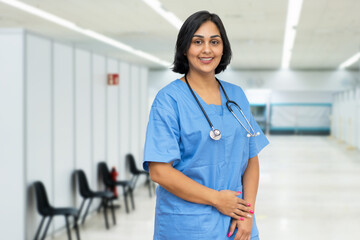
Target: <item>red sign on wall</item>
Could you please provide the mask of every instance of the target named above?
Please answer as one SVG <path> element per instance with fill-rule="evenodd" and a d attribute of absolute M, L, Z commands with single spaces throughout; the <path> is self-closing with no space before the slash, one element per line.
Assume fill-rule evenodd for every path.
<path fill-rule="evenodd" d="M 118 85 L 119 83 L 119 74 L 108 74 L 108 85 Z"/>

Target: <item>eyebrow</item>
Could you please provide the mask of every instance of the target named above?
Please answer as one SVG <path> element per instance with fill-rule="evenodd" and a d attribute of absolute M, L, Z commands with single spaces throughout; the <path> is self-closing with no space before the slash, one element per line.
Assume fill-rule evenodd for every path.
<path fill-rule="evenodd" d="M 210 38 L 214 38 L 217 37 L 221 38 L 221 36 L 219 35 L 214 35 L 210 36 Z M 193 37 L 205 38 L 204 37 L 203 35 L 195 35 Z"/>

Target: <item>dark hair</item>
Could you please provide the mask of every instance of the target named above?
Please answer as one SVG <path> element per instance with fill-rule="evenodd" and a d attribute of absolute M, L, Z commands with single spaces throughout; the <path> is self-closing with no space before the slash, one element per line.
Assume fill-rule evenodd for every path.
<path fill-rule="evenodd" d="M 216 25 L 220 32 L 221 37 L 223 42 L 223 54 L 221 60 L 219 64 L 215 70 L 215 75 L 225 70 L 231 59 L 232 53 L 229 41 L 223 24 L 219 16 L 213 13 L 209 13 L 208 11 L 200 11 L 193 14 L 189 17 L 187 19 L 182 26 L 178 34 L 176 45 L 176 50 L 174 60 L 174 66 L 172 69 L 174 72 L 182 74 L 187 74 L 189 70 L 189 65 L 188 60 L 186 54 L 189 48 L 194 34 L 197 30 L 204 22 L 211 21 Z"/>

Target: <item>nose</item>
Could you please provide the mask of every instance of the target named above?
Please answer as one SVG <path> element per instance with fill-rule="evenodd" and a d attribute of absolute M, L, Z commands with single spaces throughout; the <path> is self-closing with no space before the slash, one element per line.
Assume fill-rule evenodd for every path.
<path fill-rule="evenodd" d="M 210 54 L 212 50 L 211 49 L 210 43 L 206 42 L 203 46 L 204 46 L 203 49 L 203 53 L 209 54 L 209 52 Z"/>

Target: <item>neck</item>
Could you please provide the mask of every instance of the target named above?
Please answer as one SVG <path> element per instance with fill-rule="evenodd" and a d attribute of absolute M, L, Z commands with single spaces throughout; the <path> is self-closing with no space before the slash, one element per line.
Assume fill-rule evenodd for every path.
<path fill-rule="evenodd" d="M 217 80 L 216 82 L 215 74 L 212 74 L 214 73 L 203 75 L 205 74 L 197 74 L 199 73 L 189 71 L 189 72 L 187 75 L 186 74 L 188 82 L 192 85 L 190 86 L 200 89 L 207 89 L 213 87 L 211 86 L 217 87 L 218 85 Z"/>

